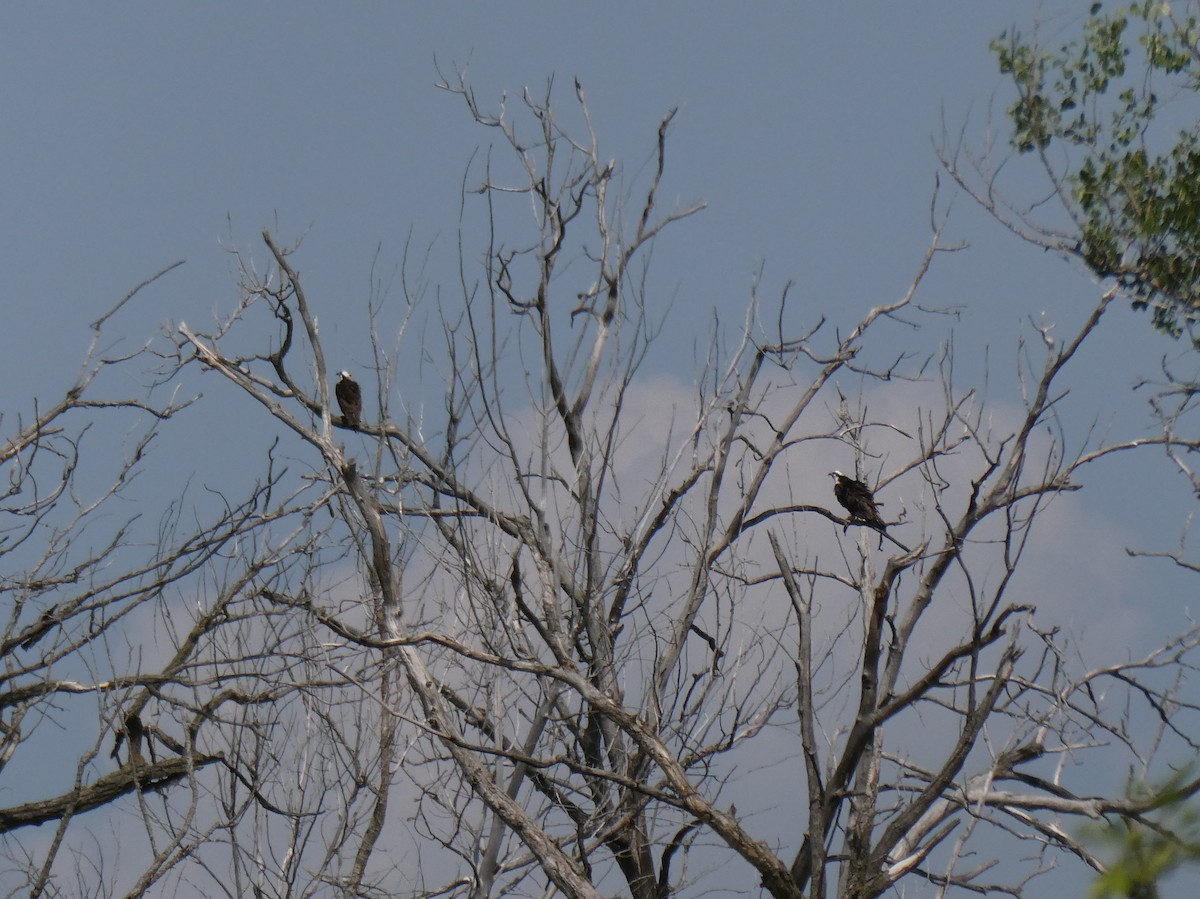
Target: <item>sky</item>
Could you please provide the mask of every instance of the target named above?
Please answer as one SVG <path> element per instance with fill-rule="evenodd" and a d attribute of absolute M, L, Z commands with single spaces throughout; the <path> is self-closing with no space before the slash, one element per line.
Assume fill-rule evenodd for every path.
<path fill-rule="evenodd" d="M 286 240 L 307 234 L 311 288 L 349 302 L 366 294 L 368 266 L 378 248 L 394 262 L 410 233 L 418 246 L 452 243 L 459 183 L 470 154 L 492 138 L 472 125 L 456 98 L 434 88 L 439 72 L 463 68 L 485 107 L 529 87 L 538 94 L 553 75 L 565 100 L 574 76 L 584 84 L 604 150 L 633 169 L 648 158 L 659 117 L 679 107 L 672 133 L 670 183 L 684 201 L 703 199 L 710 208 L 682 237 L 697 248 L 718 248 L 720 265 L 700 273 L 678 272 L 682 290 L 711 284 L 712 302 L 743 299 L 749 277 L 762 264 L 777 284 L 794 277 L 814 295 L 890 295 L 906 283 L 926 242 L 925 215 L 936 167 L 930 149 L 944 114 L 953 129 L 970 117 L 982 121 L 999 80 L 985 42 L 1023 9 L 1013 4 L 994 17 L 955 3 L 924 4 L 919 13 L 886 4 L 773 4 L 749 15 L 722 4 L 615 4 L 588 18 L 566 4 L 476 4 L 466 16 L 439 5 L 292 5 L 220 4 L 8 9 L 4 53 L 3 214 L 6 292 L 18 297 L 17 342 L 7 357 L 25 367 L 71 321 L 44 311 L 80 309 L 79 323 L 141 279 L 180 257 L 189 260 L 152 311 L 166 318 L 219 303 L 232 289 L 220 243 L 257 248 L 257 230 L 270 225 Z"/>
<path fill-rule="evenodd" d="M 927 3 L 768 3 L 751 6 L 674 0 L 655 3 L 211 3 L 9 4 L 0 31 L 0 290 L 6 321 L 0 332 L 0 411 L 29 415 L 34 397 L 48 398 L 74 378 L 94 320 L 138 283 L 179 259 L 186 261 L 116 315 L 105 334 L 134 347 L 171 322 L 207 323 L 237 300 L 234 248 L 265 267 L 259 231 L 268 226 L 283 244 L 304 238 L 295 260 L 321 316 L 331 367 L 359 371 L 370 362 L 364 311 L 368 298 L 382 290 L 401 319 L 404 305 L 396 273 L 405 256 L 426 258 L 428 290 L 456 287 L 460 189 L 496 136 L 473 123 L 460 99 L 434 85 L 462 70 L 485 110 L 530 91 L 569 103 L 575 78 L 586 92 L 603 155 L 619 160 L 618 184 L 635 185 L 652 158 L 657 123 L 673 108 L 664 199 L 668 206 L 705 202 L 704 213 L 680 223 L 655 251 L 655 274 L 678 322 L 723 315 L 736 325 L 758 272 L 768 298 L 792 280 L 798 314 L 846 322 L 907 290 L 930 238 L 929 204 L 939 170 L 934 148 L 945 133 L 979 147 L 999 127 L 1008 94 L 986 44 L 1003 29 L 1043 21 L 1051 31 L 1076 29 L 1085 5 Z M 977 379 L 991 362 L 996 390 L 1013 382 L 1016 339 L 1035 317 L 1078 323 L 1098 291 L 1079 269 L 1019 242 L 961 196 L 953 197 L 942 175 L 941 209 L 953 203 L 946 238 L 970 249 L 938 260 L 921 294 L 922 303 L 958 308 L 962 374 Z M 1123 622 L 1145 626 L 1145 611 L 1133 612 L 1125 590 L 1142 577 L 1165 602 L 1151 614 L 1150 633 L 1179 627 L 1188 607 L 1189 583 L 1168 570 L 1118 567 L 1124 545 L 1172 545 L 1192 505 L 1160 467 L 1136 480 L 1100 466 L 1095 493 L 1063 499 L 1064 553 L 1094 553 L 1099 562 L 1084 592 L 1106 610 L 1101 625 L 1081 599 L 1059 598 L 1051 604 L 1082 630 L 1102 628 L 1102 645 L 1119 650 Z M 1184 349 L 1153 333 L 1147 320 L 1121 308 L 1087 349 L 1070 386 L 1101 430 L 1146 425 L 1145 401 L 1130 386 Z M 197 479 L 216 483 L 237 463 L 232 436 L 255 420 L 250 406 L 231 397 L 171 438 L 192 451 Z M 695 334 L 668 332 L 650 364 L 663 376 L 690 374 Z M 1095 540 L 1071 526 L 1093 521 Z M 1054 569 L 1049 555 L 1032 577 Z"/>

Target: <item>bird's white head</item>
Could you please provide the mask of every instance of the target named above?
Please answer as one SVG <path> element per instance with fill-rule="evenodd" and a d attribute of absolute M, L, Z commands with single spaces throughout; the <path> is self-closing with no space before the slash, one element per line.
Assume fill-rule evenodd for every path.
<path fill-rule="evenodd" d="M 828 475 L 836 479 L 839 478 L 845 478 L 846 476 L 839 470 L 835 470 L 828 473 L 830 474 Z"/>
<path fill-rule="evenodd" d="M 341 371 L 340 376 L 341 380 L 350 380 L 352 375 L 347 371 Z"/>

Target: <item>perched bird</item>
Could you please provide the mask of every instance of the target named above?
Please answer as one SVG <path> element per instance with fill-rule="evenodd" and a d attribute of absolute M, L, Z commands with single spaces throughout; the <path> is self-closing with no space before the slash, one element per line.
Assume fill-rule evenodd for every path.
<path fill-rule="evenodd" d="M 138 766 L 144 764 L 144 757 L 142 753 L 142 745 L 145 733 L 143 725 L 137 713 L 131 710 L 123 720 L 123 725 L 115 731 L 114 747 L 109 757 L 116 759 L 123 742 L 128 740 L 129 756 L 129 763 Z"/>
<path fill-rule="evenodd" d="M 886 524 L 880 516 L 877 503 L 872 492 L 864 483 L 835 470 L 829 474 L 835 478 L 834 489 L 835 499 L 850 513 L 851 523 L 862 523 L 881 531 L 886 528 Z"/>
<path fill-rule="evenodd" d="M 910 550 L 886 532 L 887 523 L 881 518 L 878 508 L 883 504 L 876 501 L 872 491 L 862 482 L 835 470 L 829 474 L 834 478 L 834 495 L 838 502 L 849 512 L 850 519 L 843 530 L 851 524 L 862 524 L 879 531 L 881 537 L 886 537 L 906 552 Z"/>
<path fill-rule="evenodd" d="M 351 428 L 358 428 L 362 409 L 362 399 L 360 386 L 350 375 L 348 371 L 342 371 L 335 387 L 335 395 L 342 413 L 342 425 Z"/>

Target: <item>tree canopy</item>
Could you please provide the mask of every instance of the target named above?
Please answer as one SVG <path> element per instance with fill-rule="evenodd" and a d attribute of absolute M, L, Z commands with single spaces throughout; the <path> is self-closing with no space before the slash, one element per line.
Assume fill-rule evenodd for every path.
<path fill-rule="evenodd" d="M 1195 114 L 1196 93 L 1200 90 L 1200 32 L 1195 14 L 1177 14 L 1167 2 L 1141 2 L 1107 12 L 1096 2 L 1082 25 L 1081 35 L 1051 47 L 1043 29 L 1006 31 L 991 43 L 1001 71 L 1011 77 L 1018 96 L 1007 108 L 1013 148 L 1039 158 L 1071 224 L 1065 231 L 1048 223 L 1027 232 L 1048 245 L 1080 258 L 1097 277 L 1114 280 L 1137 308 L 1150 310 L 1154 326 L 1165 333 L 1200 340 L 1195 328 L 1200 309 L 1200 125 Z"/>

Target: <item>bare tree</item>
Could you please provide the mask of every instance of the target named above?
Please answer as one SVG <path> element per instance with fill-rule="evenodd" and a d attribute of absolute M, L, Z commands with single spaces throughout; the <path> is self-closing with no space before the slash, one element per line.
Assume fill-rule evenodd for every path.
<path fill-rule="evenodd" d="M 94 336 L 80 373 L 58 401 L 46 408 L 35 402 L 30 419 L 18 418 L 0 453 L 9 475 L 0 510 L 3 526 L 0 550 L 6 568 L 0 587 L 8 599 L 0 644 L 4 664 L 0 688 L 0 762 L 7 773 L 9 805 L 0 811 L 0 828 L 6 833 L 54 821 L 53 838 L 39 854 L 18 853 L 20 885 L 36 897 L 46 890 L 75 816 L 148 790 L 165 791 L 221 759 L 197 746 L 194 729 L 227 699 L 208 695 L 205 708 L 192 707 L 179 688 L 189 688 L 204 654 L 198 647 L 229 613 L 227 595 L 192 617 L 167 607 L 163 597 L 202 572 L 211 577 L 223 551 L 234 541 L 253 540 L 259 525 L 261 490 L 212 520 L 187 528 L 180 505 L 164 505 L 161 520 L 149 530 L 141 515 L 125 513 L 161 428 L 191 403 L 175 394 L 162 403 L 109 394 L 104 375 L 116 367 L 131 369 L 155 357 L 147 345 L 123 354 L 105 349 L 104 324 L 137 293 L 177 266 L 179 262 L 143 283 L 92 325 Z M 136 632 L 149 629 L 160 615 L 177 643 L 168 658 L 142 652 Z M 52 773 L 45 765 L 66 732 L 78 754 L 75 763 Z M 105 442 L 134 420 L 123 455 L 108 453 Z M 35 797 L 18 780 L 53 792 Z M 149 554 L 139 551 L 149 536 L 153 548 Z"/>
<path fill-rule="evenodd" d="M 439 335 L 400 333 L 444 379 L 436 396 L 413 385 L 376 324 L 368 336 L 377 372 L 357 424 L 335 415 L 316 297 L 307 297 L 289 248 L 264 231 L 269 264 L 261 270 L 243 253 L 241 301 L 213 331 L 177 325 L 173 378 L 198 368 L 254 399 L 277 434 L 256 488 L 187 538 L 164 526 L 154 566 L 77 591 L 78 607 L 29 606 L 4 638 L 10 667 L 26 642 L 47 661 L 22 675 L 27 705 L 75 690 L 50 677 L 49 659 L 74 659 L 104 640 L 86 604 L 103 595 L 105 634 L 142 604 L 156 609 L 173 650 L 76 686 L 103 699 L 101 724 L 59 804 L 3 810 L 9 829 L 55 819 L 63 842 L 78 811 L 129 796 L 147 834 L 135 881 L 110 877 L 96 895 L 186 883 L 234 895 L 620 895 L 649 899 L 719 890 L 780 896 L 880 896 L 905 879 L 925 879 L 940 893 L 1023 893 L 1032 880 L 1070 862 L 1100 867 L 1069 822 L 1150 809 L 1120 795 L 1100 796 L 1072 764 L 1096 756 L 1145 769 L 1179 746 L 1195 748 L 1196 708 L 1185 692 L 1200 633 L 1189 630 L 1138 660 L 1082 668 L 1058 632 L 1034 617 L 1034 600 L 1016 583 L 1044 512 L 1095 462 L 1158 446 L 1180 454 L 1197 446 L 1179 427 L 1107 443 L 1066 433 L 1060 380 L 1113 301 L 1111 292 L 1060 342 L 1043 329 L 1023 351 L 1019 414 L 955 382 L 951 351 L 898 351 L 881 334 L 891 324 L 929 322 L 913 298 L 945 243 L 935 201 L 930 245 L 909 287 L 840 330 L 819 318 L 802 325 L 789 286 L 769 305 L 754 290 L 740 329 L 715 328 L 697 371 L 681 373 L 654 354 L 664 312 L 649 264 L 655 241 L 701 206 L 662 207 L 671 113 L 661 121 L 646 175 L 623 182 L 623 168 L 603 158 L 580 85 L 565 112 L 545 94 L 489 114 L 457 77 L 442 83 L 497 140 L 464 181 L 459 303 L 441 296 Z M 871 487 L 900 546 L 839 510 L 825 473 L 838 462 Z M 9 850 L 41 885 L 64 875 L 59 848 Z M 99 777 L 96 755 L 115 729 L 129 761 Z M 479 218 L 485 225 L 482 268 L 468 236 Z M 424 296 L 405 271 L 404 290 L 414 305 Z M 20 590 L 41 583 L 28 566 Z"/>

